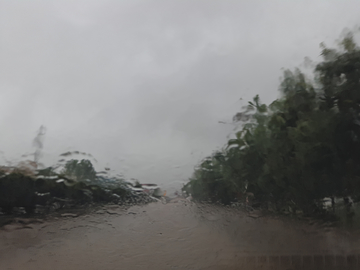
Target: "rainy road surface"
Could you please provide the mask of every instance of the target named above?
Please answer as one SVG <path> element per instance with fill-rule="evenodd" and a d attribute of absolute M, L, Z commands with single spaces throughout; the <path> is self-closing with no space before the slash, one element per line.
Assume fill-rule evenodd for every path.
<path fill-rule="evenodd" d="M 360 269 L 360 240 L 354 233 L 343 232 L 333 229 L 321 229 L 317 226 L 267 217 L 252 218 L 239 210 L 192 204 L 180 199 L 167 204 L 155 203 L 144 206 L 137 206 L 126 209 L 116 206 L 107 206 L 90 214 L 76 217 L 66 217 L 40 223 L 6 225 L 0 231 L 0 270 L 7 270 L 46 270 L 104 270 L 127 269 L 192 269 L 196 270 L 271 269 Z"/>

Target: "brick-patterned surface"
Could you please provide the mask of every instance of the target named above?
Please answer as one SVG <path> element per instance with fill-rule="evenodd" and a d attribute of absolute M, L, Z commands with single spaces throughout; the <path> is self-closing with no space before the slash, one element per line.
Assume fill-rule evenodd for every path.
<path fill-rule="evenodd" d="M 320 270 L 321 270 L 325 269 L 324 264 L 324 257 L 321 255 L 315 255 L 314 258 L 314 268 Z"/>
<path fill-rule="evenodd" d="M 279 256 L 273 255 L 269 256 L 265 255 L 257 256 L 246 256 L 241 258 L 241 267 L 238 269 L 251 270 L 255 269 L 274 270 L 322 270 L 320 269 L 329 270 L 360 270 L 360 254 L 337 255 L 325 254 L 315 254 L 313 255 L 277 255 Z"/>
<path fill-rule="evenodd" d="M 257 259 L 257 267 L 260 269 L 266 269 L 266 268 L 268 265 L 268 257 L 266 256 L 259 256 Z"/>
<path fill-rule="evenodd" d="M 279 256 L 269 256 L 269 269 L 273 270 L 274 268 L 274 270 L 279 269 L 279 262 L 280 262 L 279 258 L 280 260 Z"/>
<path fill-rule="evenodd" d="M 246 263 L 249 268 L 252 269 L 256 267 L 256 260 L 257 260 L 256 256 L 250 256 L 246 258 Z"/>
<path fill-rule="evenodd" d="M 334 255 L 325 255 L 324 258 L 324 269 L 329 270 L 336 270 L 335 257 Z"/>
<path fill-rule="evenodd" d="M 280 256 L 280 268 L 286 268 L 284 269 L 290 268 L 292 264 L 291 260 L 291 256 Z"/>
<path fill-rule="evenodd" d="M 313 258 L 312 256 L 303 256 L 302 259 L 302 268 L 300 269 L 314 269 Z"/>
<path fill-rule="evenodd" d="M 302 265 L 303 259 L 302 261 L 302 256 L 294 255 L 293 255 L 291 259 L 292 259 L 292 266 L 293 270 L 300 270 L 302 269 Z"/>
<path fill-rule="evenodd" d="M 337 255 L 339 256 L 336 256 L 336 266 L 337 268 L 342 267 L 344 267 L 344 270 L 347 265 L 346 262 L 346 257 L 341 255 Z"/>
<path fill-rule="evenodd" d="M 358 265 L 359 261 L 358 263 L 358 256 L 353 254 L 352 255 L 348 255 L 347 257 L 347 261 L 348 269 L 351 270 L 356 270 L 360 269 L 360 265 Z"/>

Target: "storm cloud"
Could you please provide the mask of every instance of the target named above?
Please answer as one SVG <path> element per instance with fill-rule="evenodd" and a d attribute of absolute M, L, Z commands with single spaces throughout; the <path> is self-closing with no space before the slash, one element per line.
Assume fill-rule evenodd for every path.
<path fill-rule="evenodd" d="M 61 153 L 72 149 L 90 153 L 98 160 L 97 169 L 107 166 L 130 177 L 138 178 L 142 182 L 155 182 L 164 186 L 182 182 L 190 176 L 193 168 L 200 159 L 223 146 L 233 129 L 232 125 L 220 124 L 219 121 L 231 122 L 232 116 L 257 93 L 266 104 L 279 96 L 277 90 L 282 68 L 293 68 L 302 64 L 306 55 L 317 62 L 320 54 L 319 43 L 324 42 L 331 46 L 346 27 L 352 29 L 359 24 L 358 12 L 360 8 L 359 1 L 203 1 L 199 0 L 159 1 L 9 1 L 0 0 L 0 149 L 7 160 L 17 160 L 24 154 L 33 152 L 32 141 L 41 125 L 47 128 L 42 151 L 42 163 L 52 165 Z"/>

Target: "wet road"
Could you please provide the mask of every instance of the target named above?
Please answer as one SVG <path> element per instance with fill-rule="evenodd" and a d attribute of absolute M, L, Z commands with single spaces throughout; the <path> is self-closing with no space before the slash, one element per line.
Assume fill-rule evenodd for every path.
<path fill-rule="evenodd" d="M 313 225 L 266 217 L 252 218 L 239 210 L 192 204 L 182 200 L 175 200 L 169 204 L 155 203 L 144 206 L 137 206 L 127 209 L 117 206 L 107 206 L 90 214 L 77 217 L 69 217 L 44 222 L 25 225 L 14 224 L 6 225 L 0 232 L 0 269 L 12 270 L 25 269 L 81 270 L 146 269 L 205 269 L 209 270 L 252 269 L 360 269 L 357 254 L 360 254 L 360 238 L 351 233 L 328 228 L 323 230 Z"/>

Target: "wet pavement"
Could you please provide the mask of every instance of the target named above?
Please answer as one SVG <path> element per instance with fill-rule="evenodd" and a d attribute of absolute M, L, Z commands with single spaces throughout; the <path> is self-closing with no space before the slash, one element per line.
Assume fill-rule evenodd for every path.
<path fill-rule="evenodd" d="M 0 231 L 0 269 L 11 270 L 54 269 L 79 270 L 147 269 L 202 269 L 206 270 L 259 269 L 360 269 L 360 239 L 357 233 L 282 219 L 257 215 L 249 216 L 241 210 L 205 205 L 197 205 L 177 198 L 168 204 L 154 203 L 144 206 L 136 206 L 126 209 L 116 205 L 103 207 L 87 215 L 64 215 L 60 218 L 48 221 L 34 220 L 26 225 L 26 222 L 6 225 Z"/>

